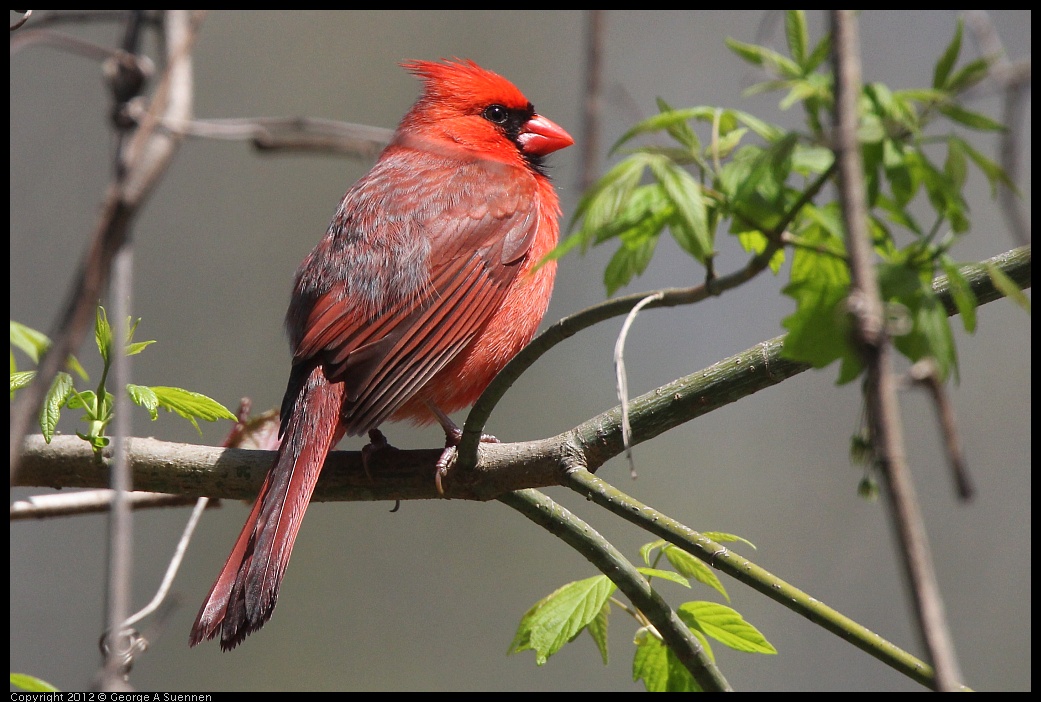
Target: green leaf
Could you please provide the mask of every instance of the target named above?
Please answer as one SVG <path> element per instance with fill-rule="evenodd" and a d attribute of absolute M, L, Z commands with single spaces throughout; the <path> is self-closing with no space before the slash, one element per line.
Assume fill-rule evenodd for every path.
<path fill-rule="evenodd" d="M 665 127 L 668 134 L 675 140 L 684 147 L 687 153 L 693 157 L 697 158 L 701 149 L 700 141 L 697 135 L 685 119 L 673 123 Z M 663 99 L 659 97 L 656 101 L 659 109 L 659 113 L 672 113 L 676 111 Z"/>
<path fill-rule="evenodd" d="M 201 430 L 195 420 L 200 419 L 211 422 L 220 419 L 237 420 L 236 415 L 219 403 L 204 395 L 179 388 L 152 385 L 151 389 L 155 396 L 159 406 L 166 410 L 174 412 L 189 421 L 201 435 Z"/>
<path fill-rule="evenodd" d="M 785 135 L 787 131 L 775 125 L 770 124 L 751 114 L 738 110 L 726 110 L 725 114 L 732 115 L 735 120 L 746 126 L 750 129 L 757 135 L 766 141 L 772 143 L 778 141 Z"/>
<path fill-rule="evenodd" d="M 582 219 L 583 223 L 581 231 L 583 247 L 599 235 L 600 229 L 611 225 L 618 211 L 636 187 L 642 177 L 646 164 L 646 157 L 641 154 L 636 154 L 622 160 L 601 177 L 597 182 L 579 201 L 569 227 L 574 228 L 575 223 Z"/>
<path fill-rule="evenodd" d="M 10 391 L 13 393 L 28 386 L 36 375 L 36 371 L 17 371 L 10 374 Z"/>
<path fill-rule="evenodd" d="M 653 568 L 640 567 L 636 569 L 642 574 L 649 579 L 656 577 L 676 583 L 688 588 L 691 587 L 687 579 L 681 575 L 675 572 Z"/>
<path fill-rule="evenodd" d="M 651 170 L 663 188 L 668 200 L 673 206 L 674 217 L 670 226 L 673 236 L 683 249 L 689 252 L 700 262 L 704 263 L 712 253 L 713 246 L 711 233 L 708 228 L 707 212 L 700 185 L 688 172 L 666 159 L 662 158 L 649 161 Z"/>
<path fill-rule="evenodd" d="M 899 325 L 889 325 L 894 336 L 894 346 L 912 362 L 928 357 L 934 358 L 942 378 L 957 373 L 957 360 L 953 337 L 945 308 L 940 303 L 932 287 L 933 265 L 930 261 L 923 265 L 898 260 L 880 264 L 878 268 L 878 278 L 880 293 L 889 310 L 898 310 L 911 321 L 910 328 L 905 330 L 894 328 Z"/>
<path fill-rule="evenodd" d="M 640 549 L 640 554 L 644 562 L 649 566 L 651 566 L 650 555 L 655 549 L 659 549 L 667 543 L 663 538 L 655 541 L 644 544 Z"/>
<path fill-rule="evenodd" d="M 10 684 L 24 691 L 31 692 L 59 692 L 61 691 L 50 683 L 31 675 L 15 673 L 10 673 Z"/>
<path fill-rule="evenodd" d="M 956 348 L 948 316 L 944 307 L 934 298 L 930 298 L 918 307 L 914 316 L 914 328 L 911 334 L 894 338 L 894 346 L 908 357 L 913 362 L 930 356 L 934 358 L 941 379 L 945 380 L 953 375 L 956 381 L 958 372 Z"/>
<path fill-rule="evenodd" d="M 941 105 L 937 108 L 940 112 L 952 120 L 973 129 L 984 131 L 1005 131 L 1005 126 L 1001 123 L 987 116 L 964 108 L 956 104 L 952 104 Z"/>
<path fill-rule="evenodd" d="M 1018 194 L 1018 190 L 1015 184 L 1006 172 L 997 163 L 983 155 L 965 140 L 955 135 L 949 135 L 948 142 L 958 142 L 961 151 L 967 155 L 987 178 L 991 187 L 991 196 L 996 197 L 998 182 L 1003 184 Z"/>
<path fill-rule="evenodd" d="M 912 159 L 908 159 L 908 153 L 914 149 L 892 139 L 883 139 L 882 144 L 882 160 L 884 172 L 897 207 L 902 208 L 911 201 L 919 187 L 919 182 L 916 176 L 916 170 L 911 167 Z"/>
<path fill-rule="evenodd" d="M 662 110 L 659 114 L 654 115 L 639 122 L 624 133 L 611 148 L 609 153 L 614 154 L 620 146 L 641 134 L 652 133 L 666 130 L 686 146 L 690 147 L 697 139 L 687 122 L 692 119 L 711 121 L 717 108 L 707 107 L 690 107 L 690 108 Z M 659 107 L 665 104 L 659 102 Z M 688 141 L 692 136 L 694 141 Z"/>
<path fill-rule="evenodd" d="M 95 335 L 95 340 L 101 356 L 106 365 L 110 362 L 110 353 L 112 346 L 112 329 L 107 319 L 107 314 L 104 308 L 99 305 L 96 312 Z"/>
<path fill-rule="evenodd" d="M 793 150 L 791 156 L 792 170 L 803 175 L 818 175 L 828 170 L 834 162 L 834 153 L 831 149 L 821 146 L 797 144 Z"/>
<path fill-rule="evenodd" d="M 633 661 L 633 681 L 643 680 L 647 692 L 665 692 L 668 688 L 669 668 L 666 656 L 667 648 L 656 633 L 647 627 L 642 627 L 633 638 L 636 648 Z"/>
<path fill-rule="evenodd" d="M 859 360 L 849 341 L 850 324 L 845 305 L 850 283 L 848 268 L 841 259 L 823 252 L 829 250 L 845 251 L 842 240 L 829 229 L 840 224 L 834 221 L 837 211 L 833 206 L 829 212 L 807 207 L 807 211 L 816 221 L 808 222 L 800 233 L 802 238 L 809 246 L 796 248 L 792 256 L 790 280 L 782 292 L 796 301 L 796 311 L 781 322 L 788 332 L 785 338 L 783 352 L 786 357 L 822 368 L 836 360 L 842 359 L 851 364 L 850 369 L 859 369 Z"/>
<path fill-rule="evenodd" d="M 991 59 L 985 57 L 974 60 L 967 64 L 951 77 L 946 87 L 950 92 L 962 92 L 982 81 L 986 77 L 990 67 Z"/>
<path fill-rule="evenodd" d="M 40 414 L 40 427 L 46 443 L 50 443 L 56 430 L 56 426 L 60 418 L 60 411 L 73 391 L 73 379 L 68 373 L 58 372 L 55 377 L 51 387 L 44 399 Z"/>
<path fill-rule="evenodd" d="M 1031 304 L 1029 299 L 1013 280 L 1006 275 L 998 266 L 992 263 L 986 263 L 985 266 L 987 273 L 995 287 L 1005 296 L 1023 308 L 1026 312 L 1030 313 L 1031 309 Z"/>
<path fill-rule="evenodd" d="M 693 629 L 698 630 L 735 650 L 752 653 L 777 654 L 776 650 L 756 627 L 745 621 L 738 612 L 727 606 L 711 602 L 697 601 L 684 603 L 677 608 L 677 614 L 681 620 Z"/>
<path fill-rule="evenodd" d="M 106 392 L 103 400 L 99 400 L 95 392 L 90 390 L 78 391 L 74 389 L 67 401 L 67 407 L 71 409 L 84 409 L 87 415 L 82 421 L 106 421 L 105 416 L 106 408 L 110 411 L 114 404 L 114 396 L 110 393 Z"/>
<path fill-rule="evenodd" d="M 954 36 L 939 58 L 935 67 L 932 87 L 935 89 L 946 89 L 948 78 L 958 58 L 960 51 L 963 32 L 963 20 L 958 18 Z"/>
<path fill-rule="evenodd" d="M 806 54 L 809 41 L 805 12 L 800 10 L 788 10 L 785 15 L 785 27 L 789 53 L 796 62 L 805 69 Z"/>
<path fill-rule="evenodd" d="M 944 164 L 944 173 L 954 185 L 959 190 L 963 189 L 967 174 L 967 156 L 965 152 L 962 148 L 959 140 L 950 140 L 949 138 L 947 157 Z"/>
<path fill-rule="evenodd" d="M 729 595 L 716 574 L 708 565 L 682 549 L 671 545 L 664 548 L 664 554 L 671 565 L 682 575 L 695 580 L 715 589 L 729 601 Z"/>
<path fill-rule="evenodd" d="M 87 434 L 80 432 L 76 432 L 77 436 L 86 441 L 91 445 L 93 450 L 97 453 L 101 451 L 109 445 L 111 441 L 109 437 L 97 434 Z"/>
<path fill-rule="evenodd" d="M 159 399 L 155 392 L 150 387 L 134 384 L 127 384 L 127 390 L 131 400 L 148 411 L 152 421 L 156 421 L 158 417 Z"/>
<path fill-rule="evenodd" d="M 950 97 L 947 91 L 938 89 L 924 88 L 913 88 L 893 91 L 894 100 L 919 102 L 924 106 L 930 106 L 949 101 Z"/>
<path fill-rule="evenodd" d="M 731 533 L 711 531 L 702 532 L 702 535 L 716 542 L 741 542 L 746 544 L 752 548 L 757 549 L 754 543 L 740 536 Z"/>
<path fill-rule="evenodd" d="M 966 215 L 966 205 L 962 194 L 954 185 L 944 172 L 938 169 L 920 152 L 910 152 L 908 156 L 908 161 L 915 170 L 917 176 L 924 186 L 930 203 L 939 215 L 946 219 L 957 234 L 968 230 L 968 221 Z"/>
<path fill-rule="evenodd" d="M 859 122 L 857 130 L 857 140 L 863 143 L 868 144 L 882 141 L 886 135 L 884 124 L 882 120 L 878 115 L 872 114 L 864 114 Z"/>
<path fill-rule="evenodd" d="M 728 47 L 742 58 L 751 63 L 768 69 L 785 78 L 792 78 L 799 77 L 802 73 L 801 68 L 792 60 L 773 50 L 757 45 L 744 43 L 728 37 L 725 42 Z"/>
<path fill-rule="evenodd" d="M 654 242 L 635 248 L 624 246 L 618 249 L 609 261 L 604 273 L 604 283 L 609 297 L 630 282 L 632 278 L 642 274 L 653 256 Z"/>
<path fill-rule="evenodd" d="M 150 340 L 148 341 L 128 343 L 125 348 L 126 355 L 130 356 L 140 354 L 145 348 L 157 342 L 154 340 Z"/>
<path fill-rule="evenodd" d="M 78 409 L 82 408 L 92 412 L 96 403 L 96 395 L 94 391 L 88 390 L 75 392 L 68 398 L 67 406 L 71 409 Z"/>
<path fill-rule="evenodd" d="M 827 59 L 831 52 L 831 37 L 829 32 L 823 36 L 813 50 L 804 64 L 804 70 L 808 72 L 814 70 Z"/>
<path fill-rule="evenodd" d="M 765 235 L 760 230 L 752 230 L 750 231 L 741 231 L 735 232 L 739 242 L 745 251 L 758 254 L 764 252 L 769 242 Z M 775 274 L 779 272 L 785 260 L 785 248 L 779 248 L 771 258 L 768 265 L 771 271 Z"/>
<path fill-rule="evenodd" d="M 600 652 L 604 665 L 608 665 L 608 623 L 610 611 L 610 602 L 605 602 L 600 611 L 589 623 L 586 628 L 587 631 L 594 640 Z"/>
<path fill-rule="evenodd" d="M 721 159 L 726 158 L 739 146 L 742 140 L 749 130 L 744 128 L 733 130 L 720 137 L 712 146 L 713 150 L 712 157 Z"/>
<path fill-rule="evenodd" d="M 601 575 L 566 584 L 534 605 L 522 618 L 508 653 L 514 653 L 526 650 L 535 650 L 537 666 L 545 665 L 548 658 L 573 639 L 601 614 L 602 610 L 616 586 L 605 576 Z"/>
<path fill-rule="evenodd" d="M 642 627 L 633 639 L 636 646 L 633 662 L 633 681 L 642 680 L 648 692 L 688 692 L 701 690 L 692 676 L 663 642 L 657 632 L 649 627 Z"/>
<path fill-rule="evenodd" d="M 788 82 L 789 93 L 781 100 L 779 105 L 781 109 L 786 110 L 796 103 L 814 100 L 824 100 L 830 97 L 830 84 L 825 76 L 818 74 L 811 74 L 805 79 L 794 79 Z"/>
<path fill-rule="evenodd" d="M 40 358 L 51 345 L 51 341 L 46 335 L 20 323 L 10 320 L 10 344 L 25 353 L 34 363 L 38 363 Z"/>

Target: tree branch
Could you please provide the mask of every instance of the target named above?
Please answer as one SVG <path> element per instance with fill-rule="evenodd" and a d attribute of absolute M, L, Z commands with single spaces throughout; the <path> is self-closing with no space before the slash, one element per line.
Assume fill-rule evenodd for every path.
<path fill-rule="evenodd" d="M 920 632 L 935 670 L 934 688 L 941 691 L 953 691 L 960 676 L 952 639 L 947 626 L 943 603 L 935 573 L 927 536 L 906 457 L 896 382 L 892 372 L 892 346 L 885 326 L 882 302 L 875 273 L 871 240 L 867 230 L 867 211 L 860 144 L 857 134 L 861 93 L 859 36 L 853 10 L 834 10 L 830 12 L 833 36 L 833 55 L 835 67 L 834 149 L 838 166 L 839 197 L 845 226 L 851 281 L 848 303 L 853 323 L 853 335 L 866 367 L 864 389 L 872 446 L 893 513 L 904 571 L 910 585 L 911 597 Z"/>
<path fill-rule="evenodd" d="M 471 469 L 455 468 L 445 477 L 446 498 L 491 500 L 508 491 L 563 484 L 561 475 L 578 451 L 591 471 L 624 451 L 620 407 L 615 407 L 557 436 L 537 441 L 479 445 L 478 464 Z M 778 383 L 810 367 L 782 357 L 783 336 L 777 337 L 629 401 L 634 446 L 706 413 Z M 274 457 L 273 451 L 212 447 L 135 438 L 128 443 L 128 458 L 136 488 L 151 491 L 252 501 Z M 313 497 L 314 501 L 358 501 L 437 498 L 433 467 L 442 452 L 442 448 L 415 450 L 390 449 L 371 456 L 372 477 L 366 475 L 359 451 L 331 451 Z M 56 436 L 48 446 L 38 434 L 25 439 L 23 471 L 14 485 L 62 488 L 107 488 L 106 457 L 96 457 L 85 442 L 74 436 Z M 1004 298 L 987 273 L 987 266 L 996 266 L 1022 289 L 1031 286 L 1031 249 L 1028 245 L 961 269 L 981 305 Z M 949 314 L 956 313 L 946 276 L 938 276 L 933 285 Z"/>

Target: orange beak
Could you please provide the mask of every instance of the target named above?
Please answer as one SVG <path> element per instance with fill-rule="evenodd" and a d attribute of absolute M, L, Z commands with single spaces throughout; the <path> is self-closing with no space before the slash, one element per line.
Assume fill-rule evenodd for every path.
<path fill-rule="evenodd" d="M 574 139 L 561 127 L 549 119 L 539 115 L 535 115 L 524 126 L 518 137 L 522 150 L 526 153 L 538 156 L 542 156 L 567 147 L 574 144 Z"/>

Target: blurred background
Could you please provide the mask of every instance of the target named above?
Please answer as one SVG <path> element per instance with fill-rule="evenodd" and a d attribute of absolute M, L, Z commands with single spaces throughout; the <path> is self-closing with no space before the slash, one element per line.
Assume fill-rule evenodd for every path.
<path fill-rule="evenodd" d="M 231 654 L 212 643 L 188 650 L 190 624 L 248 514 L 248 505 L 231 502 L 205 515 L 173 588 L 180 607 L 149 632 L 150 649 L 137 663 L 130 682 L 139 690 L 641 690 L 631 679 L 633 620 L 614 610 L 607 668 L 586 634 L 537 669 L 532 652 L 506 656 L 520 617 L 532 604 L 567 581 L 597 574 L 583 558 L 501 503 L 431 502 L 403 503 L 315 504 L 307 514 L 272 620 Z M 136 383 L 180 386 L 208 394 L 232 409 L 249 396 L 257 412 L 279 404 L 290 367 L 282 323 L 294 271 L 324 232 L 344 191 L 371 164 L 334 156 L 260 155 L 243 143 L 189 140 L 134 228 L 134 315 L 143 318 L 136 338 L 159 340 L 132 362 Z M 861 471 L 848 461 L 849 436 L 858 428 L 862 406 L 855 386 L 835 387 L 833 368 L 801 375 L 635 448 L 639 480 L 632 481 L 623 458 L 605 465 L 598 475 L 694 528 L 739 533 L 759 548 L 736 550 L 921 658 L 885 507 L 856 496 Z M 393 128 L 418 94 L 418 83 L 397 65 L 405 59 L 464 56 L 513 80 L 544 114 L 571 131 L 581 144 L 549 158 L 567 222 L 579 197 L 586 25 L 584 12 L 213 12 L 205 21 L 194 53 L 197 117 L 310 116 Z M 902 395 L 907 447 L 966 684 L 978 689 L 1031 689 L 1030 318 L 1007 300 L 982 307 L 974 337 L 954 323 L 962 377 L 952 392 L 978 497 L 968 505 L 956 501 L 930 403 L 915 391 Z M 97 63 L 37 45 L 11 56 L 11 319 L 49 332 L 92 228 L 111 170 L 109 103 Z M 659 95 L 673 106 L 718 105 L 739 108 L 786 127 L 800 125 L 800 114 L 778 109 L 778 93 L 742 98 L 742 90 L 764 78 L 724 47 L 726 37 L 784 47 L 780 12 L 606 12 L 601 170 L 611 165 L 605 150 L 635 121 L 654 113 Z M 38 675 L 65 690 L 85 689 L 99 666 L 107 519 L 89 516 L 11 525 L 10 670 Z M 786 270 L 692 307 L 644 312 L 630 331 L 627 360 L 631 395 L 640 394 L 777 335 L 794 304 L 779 294 Z M 779 656 L 749 655 L 714 646 L 721 669 L 735 688 L 746 690 L 919 690 L 920 686 L 772 601 L 725 579 L 734 606 L 778 648 Z M 616 404 L 611 354 L 621 318 L 580 333 L 541 359 L 496 408 L 488 429 L 506 441 L 552 436 Z M 903 88 L 929 86 L 935 61 L 956 31 L 956 11 L 866 11 L 859 17 L 865 79 Z M 187 508 L 138 512 L 134 518 L 134 608 L 152 598 L 188 515 Z M 971 170 L 967 191 L 974 229 L 952 252 L 961 262 L 983 259 L 1017 246 L 983 176 Z M 605 248 L 563 258 L 546 324 L 604 299 L 602 271 L 614 250 Z M 664 237 L 653 263 L 624 293 L 701 282 L 704 272 Z M 633 560 L 649 537 L 560 488 L 548 493 L 583 516 Z M 186 422 L 164 412 L 154 424 L 139 410 L 132 420 L 135 435 L 218 445 L 231 424 L 205 425 L 202 438 Z M 987 12 L 1011 60 L 1030 57 L 1031 12 Z M 441 446 L 440 429 L 385 425 L 391 443 L 406 449 Z M 95 24 L 61 29 L 105 46 L 118 45 L 121 27 Z M 1020 186 L 1030 215 L 1030 100 L 1023 122 Z M 747 261 L 734 239 L 719 234 L 717 270 L 725 274 Z M 671 602 L 719 597 L 704 587 L 690 592 L 665 584 L 662 591 Z M 970 107 L 1001 119 L 1001 97 L 984 90 Z M 978 148 L 997 158 L 998 137 L 971 135 Z M 967 32 L 961 64 L 981 54 Z M 92 340 L 79 353 L 96 373 Z M 815 42 L 826 18 L 809 14 Z M 364 442 L 349 439 L 340 448 L 358 450 Z"/>

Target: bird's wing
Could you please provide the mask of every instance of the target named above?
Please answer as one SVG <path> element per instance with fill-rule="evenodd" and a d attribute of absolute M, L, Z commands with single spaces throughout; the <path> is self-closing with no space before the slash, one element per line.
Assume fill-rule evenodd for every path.
<path fill-rule="evenodd" d="M 345 383 L 343 420 L 347 434 L 358 435 L 380 424 L 461 351 L 501 305 L 527 254 L 540 224 L 535 176 L 527 170 L 479 160 L 419 153 L 442 164 L 440 168 L 415 169 L 415 152 L 405 150 L 400 165 L 385 157 L 385 169 L 375 169 L 356 197 L 333 223 L 343 229 L 323 242 L 331 247 L 353 247 L 341 259 L 358 268 L 341 272 L 342 282 L 314 296 L 299 331 L 290 330 L 295 340 L 294 364 L 302 369 L 322 362 L 329 381 Z M 386 176 L 397 184 L 388 197 L 379 182 Z M 367 187 L 384 192 L 381 202 L 363 194 Z M 363 280 L 377 273 L 378 282 Z"/>

